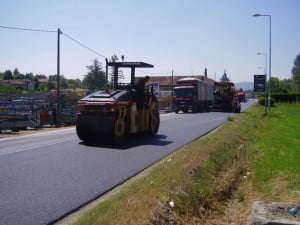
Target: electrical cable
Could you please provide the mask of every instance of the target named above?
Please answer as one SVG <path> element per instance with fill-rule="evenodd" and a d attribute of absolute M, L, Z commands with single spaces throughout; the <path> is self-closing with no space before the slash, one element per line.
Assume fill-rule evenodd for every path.
<path fill-rule="evenodd" d="M 67 33 L 61 32 L 61 34 L 65 35 L 65 36 L 74 42 L 90 51 L 104 58 L 106 58 L 105 56 L 90 48 L 78 41 L 66 34 Z"/>
<path fill-rule="evenodd" d="M 55 32 L 55 33 L 59 32 L 64 35 L 71 40 L 76 43 L 83 47 L 99 56 L 104 57 L 102 58 L 106 58 L 105 56 L 90 48 L 78 41 L 73 38 L 65 33 L 63 33 L 59 28 L 59 31 L 46 30 L 38 29 L 24 28 L 16 27 L 4 26 L 0 25 L 0 28 L 9 29 L 25 31 L 42 32 L 49 32 L 53 33 Z"/>
<path fill-rule="evenodd" d="M 0 28 L 9 29 L 19 30 L 26 31 L 42 32 L 56 32 L 58 31 L 46 30 L 37 29 L 23 28 L 16 27 L 2 26 L 0 24 Z"/>

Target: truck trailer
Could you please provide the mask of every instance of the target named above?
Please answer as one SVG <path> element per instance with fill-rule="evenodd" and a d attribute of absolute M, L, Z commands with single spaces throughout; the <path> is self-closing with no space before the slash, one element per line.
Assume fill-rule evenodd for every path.
<path fill-rule="evenodd" d="M 206 81 L 205 82 L 205 78 L 201 79 L 190 77 L 186 78 L 182 78 L 176 81 L 176 84 L 174 88 L 173 99 L 173 108 L 176 114 L 180 111 L 185 113 L 189 111 L 195 112 L 199 112 L 208 111 L 211 106 L 213 102 L 214 97 L 213 93 L 214 93 L 214 85 L 210 83 Z"/>

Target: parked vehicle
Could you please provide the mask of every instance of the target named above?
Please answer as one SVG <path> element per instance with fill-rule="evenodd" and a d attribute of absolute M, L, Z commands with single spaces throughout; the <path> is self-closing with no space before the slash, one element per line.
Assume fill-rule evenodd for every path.
<path fill-rule="evenodd" d="M 214 88 L 212 83 L 205 81 L 205 77 L 201 80 L 197 78 L 188 77 L 184 78 L 178 80 L 174 88 L 173 101 L 173 105 L 175 113 L 178 113 L 181 109 L 184 113 L 189 111 L 196 112 L 208 111 L 210 106 L 212 105 L 213 99 L 213 94 Z"/>
<path fill-rule="evenodd" d="M 136 67 L 153 67 L 153 65 L 141 62 L 113 62 L 108 64 L 108 66 L 112 66 L 114 70 L 114 84 L 112 90 L 101 90 L 93 93 L 79 100 L 78 103 L 79 113 L 77 114 L 76 127 L 77 135 L 82 141 L 87 142 L 94 140 L 102 142 L 109 139 L 118 144 L 122 143 L 128 134 L 145 133 L 151 135 L 155 135 L 159 128 L 160 122 L 158 102 L 152 90 L 151 92 L 142 90 L 143 93 L 140 93 L 135 85 L 135 76 L 134 72 Z M 118 67 L 126 67 L 131 68 L 131 83 L 127 85 L 122 85 L 118 84 Z M 144 99 L 140 108 L 139 105 L 138 99 Z M 140 97 L 139 94 L 143 94 L 143 98 Z"/>
<path fill-rule="evenodd" d="M 245 93 L 244 91 L 239 91 L 237 94 L 239 102 L 246 102 L 246 98 Z"/>

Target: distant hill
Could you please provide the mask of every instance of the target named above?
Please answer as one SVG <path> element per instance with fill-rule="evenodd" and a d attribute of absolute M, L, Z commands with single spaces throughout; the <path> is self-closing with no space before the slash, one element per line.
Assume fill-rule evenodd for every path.
<path fill-rule="evenodd" d="M 254 85 L 253 82 L 237 82 L 239 83 L 235 83 L 235 88 L 238 89 L 242 88 L 244 91 L 249 90 L 253 90 Z"/>

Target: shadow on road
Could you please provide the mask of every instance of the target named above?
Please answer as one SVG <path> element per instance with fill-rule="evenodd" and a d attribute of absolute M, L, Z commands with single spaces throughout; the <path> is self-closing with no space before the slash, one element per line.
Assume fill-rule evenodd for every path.
<path fill-rule="evenodd" d="M 172 141 L 168 141 L 166 135 L 158 134 L 154 136 L 150 136 L 139 134 L 135 134 L 137 135 L 132 135 L 127 138 L 123 143 L 119 144 L 114 144 L 112 140 L 107 139 L 95 140 L 87 142 L 80 142 L 79 144 L 91 147 L 97 147 L 114 149 L 127 150 L 134 147 L 139 147 L 148 145 L 161 146 L 165 146 L 170 144 L 174 142 Z"/>

